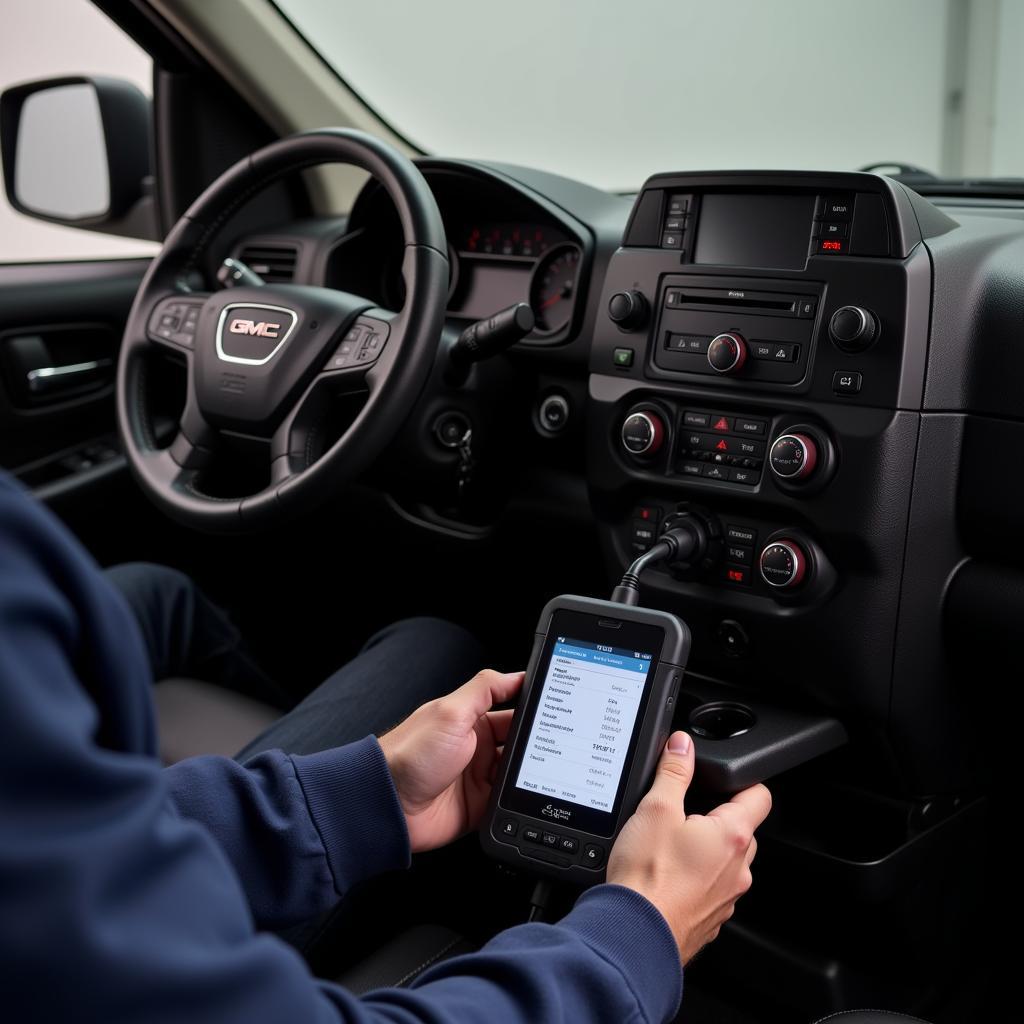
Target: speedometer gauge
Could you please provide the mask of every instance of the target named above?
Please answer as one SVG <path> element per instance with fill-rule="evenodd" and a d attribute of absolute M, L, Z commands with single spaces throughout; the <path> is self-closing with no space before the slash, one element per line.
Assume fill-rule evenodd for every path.
<path fill-rule="evenodd" d="M 563 329 L 570 321 L 574 306 L 581 251 L 577 245 L 566 243 L 552 248 L 538 261 L 534 269 L 529 290 L 529 300 L 536 319 L 535 334 L 553 334 Z"/>

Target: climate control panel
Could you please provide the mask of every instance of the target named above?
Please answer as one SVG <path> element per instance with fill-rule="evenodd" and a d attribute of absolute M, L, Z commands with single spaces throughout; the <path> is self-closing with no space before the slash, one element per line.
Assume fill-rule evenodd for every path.
<path fill-rule="evenodd" d="M 667 571 L 677 579 L 775 600 L 802 600 L 818 595 L 834 581 L 834 570 L 820 546 L 802 530 L 791 525 L 718 513 L 708 507 L 687 502 L 676 504 L 653 498 L 634 507 L 628 520 L 621 527 L 627 558 L 634 558 L 648 549 L 661 534 L 683 519 L 699 522 L 705 541 L 694 561 L 668 565 Z"/>
<path fill-rule="evenodd" d="M 622 455 L 639 468 L 659 468 L 668 476 L 684 477 L 687 481 L 737 485 L 742 488 L 756 488 L 768 474 L 781 489 L 789 493 L 811 492 L 826 483 L 836 468 L 835 451 L 828 433 L 816 425 L 776 419 L 759 413 L 682 407 L 663 401 L 639 402 L 626 411 L 620 423 L 618 439 Z"/>

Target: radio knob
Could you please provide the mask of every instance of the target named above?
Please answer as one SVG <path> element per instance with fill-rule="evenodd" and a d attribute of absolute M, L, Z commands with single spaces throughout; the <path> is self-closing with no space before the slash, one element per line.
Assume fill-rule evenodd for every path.
<path fill-rule="evenodd" d="M 650 410 L 634 411 L 624 420 L 621 432 L 621 443 L 628 454 L 635 457 L 652 457 L 660 449 L 665 437 L 665 426 L 661 416 Z"/>
<path fill-rule="evenodd" d="M 878 319 L 869 311 L 859 306 L 843 306 L 833 313 L 829 326 L 830 337 L 839 348 L 847 352 L 859 352 L 865 350 L 877 339 L 879 331 Z"/>
<path fill-rule="evenodd" d="M 708 362 L 715 371 L 722 374 L 729 374 L 737 372 L 741 369 L 747 358 L 747 345 L 742 336 L 735 332 L 726 332 L 718 335 L 710 342 L 707 354 Z"/>
<path fill-rule="evenodd" d="M 772 444 L 769 455 L 769 466 L 776 476 L 790 483 L 804 480 L 811 476 L 819 460 L 818 444 L 806 434 L 795 433 L 781 435 Z"/>
<path fill-rule="evenodd" d="M 775 588 L 786 589 L 798 586 L 804 579 L 807 573 L 808 557 L 802 548 L 794 540 L 783 538 L 767 545 L 760 554 L 759 565 L 761 575 L 765 582 Z"/>
<path fill-rule="evenodd" d="M 608 310 L 609 318 L 623 330 L 630 331 L 640 328 L 646 323 L 648 315 L 648 302 L 642 293 L 636 290 L 615 293 L 609 301 Z"/>

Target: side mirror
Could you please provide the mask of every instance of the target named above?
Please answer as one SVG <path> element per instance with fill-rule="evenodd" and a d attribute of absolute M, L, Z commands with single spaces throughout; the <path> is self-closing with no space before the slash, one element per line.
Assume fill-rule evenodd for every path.
<path fill-rule="evenodd" d="M 0 149 L 6 193 L 12 207 L 27 216 L 69 226 L 138 238 L 158 239 L 150 166 L 151 103 L 135 85 L 117 79 L 77 76 L 38 81 L 9 88 L 0 95 Z"/>

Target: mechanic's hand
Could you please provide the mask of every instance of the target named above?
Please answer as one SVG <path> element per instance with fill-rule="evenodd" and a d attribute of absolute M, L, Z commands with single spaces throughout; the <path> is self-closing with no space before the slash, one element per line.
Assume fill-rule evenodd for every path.
<path fill-rule="evenodd" d="M 490 711 L 493 705 L 513 698 L 523 683 L 524 672 L 504 674 L 486 669 L 451 694 L 423 705 L 402 723 L 379 739 L 391 772 L 407 822 L 412 850 L 418 852 L 442 846 L 477 826 L 486 807 L 498 759 L 510 727 L 513 710 Z"/>
<path fill-rule="evenodd" d="M 671 736 L 659 764 L 653 786 L 624 827 L 612 849 L 607 872 L 608 881 L 634 889 L 649 900 L 662 913 L 671 928 L 684 964 L 716 937 L 722 924 L 732 915 L 736 901 L 751 885 L 750 865 L 756 851 L 755 829 L 766 819 L 771 807 L 771 793 L 760 783 L 741 792 L 706 815 L 685 815 L 684 798 L 694 772 L 693 742 L 685 732 L 675 732 Z"/>

